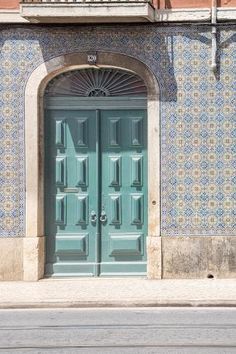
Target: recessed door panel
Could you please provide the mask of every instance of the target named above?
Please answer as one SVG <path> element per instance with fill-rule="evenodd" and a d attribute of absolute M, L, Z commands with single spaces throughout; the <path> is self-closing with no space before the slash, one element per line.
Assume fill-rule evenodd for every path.
<path fill-rule="evenodd" d="M 56 251 L 55 249 L 56 254 L 62 257 L 68 255 L 82 255 L 86 256 L 88 251 L 88 234 L 79 234 L 76 236 L 72 235 L 60 236 L 56 237 Z"/>
<path fill-rule="evenodd" d="M 131 213 L 131 225 L 142 225 L 143 223 L 144 206 L 143 205 L 143 195 L 141 194 L 132 194 L 130 195 L 131 199 L 131 207 L 130 205 Z"/>
<path fill-rule="evenodd" d="M 88 147 L 88 143 L 87 145 L 88 139 L 88 118 L 86 117 L 82 117 L 84 118 L 78 118 L 77 121 L 77 125 L 76 129 L 77 133 L 77 144 L 75 144 L 79 147 Z"/>
<path fill-rule="evenodd" d="M 56 206 L 55 221 L 56 225 L 65 225 L 66 223 L 66 213 L 67 209 L 66 204 L 66 196 L 64 195 L 57 194 L 56 197 L 55 202 L 56 200 Z"/>
<path fill-rule="evenodd" d="M 110 224 L 113 225 L 121 225 L 121 212 L 122 208 L 121 203 L 121 195 L 119 194 L 110 194 L 109 197 L 110 200 L 109 207 Z"/>
<path fill-rule="evenodd" d="M 109 145 L 112 147 L 119 147 L 120 141 L 120 117 L 118 117 L 114 119 L 109 119 L 109 121 L 107 122 L 109 125 L 108 137 L 109 141 Z"/>
<path fill-rule="evenodd" d="M 78 157 L 77 155 L 77 185 L 78 187 L 82 187 L 86 188 L 88 185 L 88 157 L 86 156 L 82 156 Z"/>
<path fill-rule="evenodd" d="M 131 146 L 142 146 L 143 136 L 143 117 L 138 116 L 136 117 L 130 117 L 129 123 L 131 130 L 130 138 L 131 142 Z"/>
<path fill-rule="evenodd" d="M 55 123 L 56 125 L 56 131 L 55 140 L 56 146 L 60 148 L 64 148 L 66 143 L 65 138 L 66 140 L 66 133 L 65 131 L 66 127 L 64 119 L 57 119 Z"/>
<path fill-rule="evenodd" d="M 56 186 L 59 187 L 64 187 L 66 184 L 66 171 L 67 173 L 66 164 L 66 157 L 64 156 L 58 156 L 55 161 L 56 163 Z"/>
<path fill-rule="evenodd" d="M 77 225 L 80 225 L 86 227 L 87 224 L 88 226 L 88 196 L 86 195 L 81 194 L 77 196 Z"/>
<path fill-rule="evenodd" d="M 110 244 L 110 256 L 114 257 L 121 256 L 121 257 L 125 255 L 128 256 L 142 256 L 143 254 L 143 247 L 144 235 L 142 234 L 129 233 L 129 235 L 125 234 L 115 233 L 113 234 L 109 234 Z M 127 269 L 128 271 L 128 266 Z"/>
<path fill-rule="evenodd" d="M 142 187 L 143 169 L 143 157 L 138 155 L 133 155 L 135 156 L 131 156 L 131 162 L 130 160 L 131 166 L 131 187 Z"/>
<path fill-rule="evenodd" d="M 121 156 L 110 156 L 109 159 L 109 170 L 110 182 L 110 186 L 116 187 L 120 187 L 121 183 Z"/>

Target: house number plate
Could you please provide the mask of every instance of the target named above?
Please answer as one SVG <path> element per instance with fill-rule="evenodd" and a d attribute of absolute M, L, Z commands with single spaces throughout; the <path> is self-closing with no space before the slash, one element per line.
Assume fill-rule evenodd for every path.
<path fill-rule="evenodd" d="M 88 64 L 96 64 L 97 60 L 97 53 L 91 52 L 93 53 L 87 53 L 87 60 Z"/>
<path fill-rule="evenodd" d="M 74 193 L 79 192 L 79 189 L 77 188 L 64 188 L 64 192 L 67 193 Z"/>

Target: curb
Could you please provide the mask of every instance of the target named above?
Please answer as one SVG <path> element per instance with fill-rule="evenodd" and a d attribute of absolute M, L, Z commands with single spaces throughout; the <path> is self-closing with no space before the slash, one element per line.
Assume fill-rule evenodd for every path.
<path fill-rule="evenodd" d="M 0 309 L 25 309 L 29 308 L 33 309 L 46 308 L 122 308 L 145 307 L 236 307 L 236 300 L 225 300 L 186 300 L 182 301 L 178 300 L 160 301 L 155 300 L 151 301 L 87 301 L 79 301 L 57 302 L 50 301 L 40 302 L 4 302 L 0 303 Z"/>

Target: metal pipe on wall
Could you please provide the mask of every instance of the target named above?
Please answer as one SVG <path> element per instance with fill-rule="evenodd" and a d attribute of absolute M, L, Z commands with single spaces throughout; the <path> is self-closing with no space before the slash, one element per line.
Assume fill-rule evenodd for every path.
<path fill-rule="evenodd" d="M 212 0 L 211 18 L 212 28 L 212 60 L 211 67 L 213 71 L 216 71 L 217 67 L 216 59 L 217 49 L 217 31 L 216 27 L 217 19 L 217 0 Z"/>

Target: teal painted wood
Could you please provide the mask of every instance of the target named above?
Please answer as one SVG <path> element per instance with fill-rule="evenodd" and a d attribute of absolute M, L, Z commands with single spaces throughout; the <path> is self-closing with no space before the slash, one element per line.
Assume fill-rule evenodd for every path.
<path fill-rule="evenodd" d="M 96 215 L 92 215 L 96 213 L 98 202 L 96 166 L 96 161 L 98 153 L 96 149 L 97 130 L 96 111 L 47 110 L 46 114 L 45 125 L 45 227 L 47 246 L 46 274 L 66 275 L 67 274 L 81 274 L 92 275 L 96 273 L 95 251 L 95 235 L 99 233 L 99 225 L 96 221 Z"/>
<path fill-rule="evenodd" d="M 106 275 L 115 274 L 119 275 L 145 274 L 146 270 L 146 248 L 147 222 L 147 127 L 146 110 L 111 110 L 101 111 L 101 147 L 102 159 L 101 164 L 102 186 L 101 215 L 102 213 L 101 230 L 102 239 L 101 254 L 101 275 Z"/>
<path fill-rule="evenodd" d="M 46 110 L 45 128 L 45 230 L 47 243 L 47 251 L 46 274 L 56 276 L 140 275 L 146 273 L 146 253 L 145 240 L 147 233 L 147 132 L 146 111 L 142 109 L 122 110 L 53 110 Z"/>
<path fill-rule="evenodd" d="M 45 108 L 57 110 L 66 109 L 74 110 L 83 109 L 87 110 L 89 106 L 90 109 L 100 109 L 104 110 L 111 109 L 146 109 L 147 105 L 147 99 L 144 97 L 140 97 L 124 96 L 112 98 L 110 97 L 79 97 L 67 96 L 69 97 L 45 97 L 44 102 Z"/>

